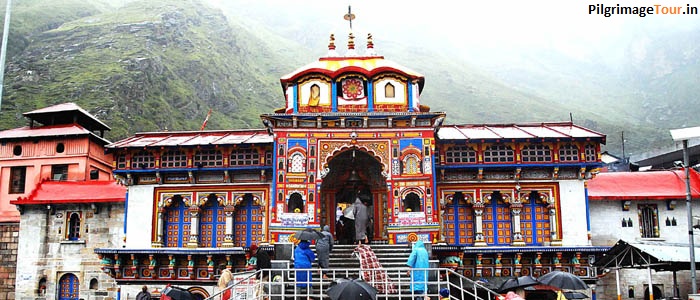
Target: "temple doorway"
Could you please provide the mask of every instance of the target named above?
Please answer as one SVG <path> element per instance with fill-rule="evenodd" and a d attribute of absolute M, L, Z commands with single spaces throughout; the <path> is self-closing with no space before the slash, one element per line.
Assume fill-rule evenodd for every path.
<path fill-rule="evenodd" d="M 328 172 L 322 181 L 321 188 L 321 225 L 330 225 L 331 231 L 338 240 L 344 243 L 352 243 L 354 238 L 354 221 L 348 226 L 346 218 L 343 222 L 339 222 L 340 214 L 337 210 L 343 211 L 347 209 L 346 216 L 348 216 L 352 206 L 358 198 L 367 205 L 370 221 L 368 225 L 367 234 L 370 240 L 383 240 L 387 238 L 385 229 L 387 221 L 384 213 L 387 208 L 387 194 L 386 179 L 382 173 L 383 165 L 373 156 L 362 149 L 351 148 L 337 154 L 328 163 Z"/>

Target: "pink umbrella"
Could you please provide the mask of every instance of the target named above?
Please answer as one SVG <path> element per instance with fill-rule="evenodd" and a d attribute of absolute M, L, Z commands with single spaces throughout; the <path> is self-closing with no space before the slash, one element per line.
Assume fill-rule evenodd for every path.
<path fill-rule="evenodd" d="M 511 291 L 510 291 L 506 294 L 505 299 L 506 300 L 526 300 L 523 298 L 519 295 Z"/>

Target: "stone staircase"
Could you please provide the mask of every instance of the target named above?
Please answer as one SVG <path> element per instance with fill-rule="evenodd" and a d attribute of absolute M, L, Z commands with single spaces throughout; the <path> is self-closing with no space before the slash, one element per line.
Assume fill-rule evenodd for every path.
<path fill-rule="evenodd" d="M 285 285 L 285 294 L 291 295 L 298 294 L 303 294 L 295 298 L 304 299 L 311 298 L 316 299 L 323 298 L 327 298 L 321 290 L 327 290 L 335 279 L 344 278 L 360 278 L 360 260 L 352 254 L 356 245 L 340 245 L 336 244 L 330 254 L 328 274 L 329 279 L 322 279 L 316 262 L 313 263 L 313 281 L 312 286 L 309 290 L 295 288 L 293 275 L 292 272 L 286 280 L 289 284 Z M 378 294 L 378 299 L 412 299 L 410 292 L 410 278 L 406 273 L 407 267 L 406 263 L 411 252 L 409 245 L 405 244 L 394 245 L 370 243 L 370 246 L 376 255 L 383 268 L 387 270 L 387 275 L 398 289 L 402 290 L 403 297 L 396 295 Z M 435 286 L 429 289 L 429 293 L 437 294 L 438 288 Z M 437 267 L 437 261 L 431 263 L 431 267 Z M 430 279 L 437 276 L 437 274 L 433 274 Z M 293 268 L 292 264 L 289 268 Z"/>

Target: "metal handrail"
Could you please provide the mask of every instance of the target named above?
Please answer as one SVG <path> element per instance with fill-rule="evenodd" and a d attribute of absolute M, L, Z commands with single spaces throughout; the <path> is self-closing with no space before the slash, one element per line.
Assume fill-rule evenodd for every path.
<path fill-rule="evenodd" d="M 289 268 L 285 269 L 261 270 L 254 272 L 234 273 L 235 281 L 226 288 L 215 293 L 205 300 L 220 300 L 220 295 L 227 289 L 231 289 L 231 299 L 236 300 L 240 299 L 273 300 L 285 299 L 292 296 L 296 299 L 307 298 L 329 299 L 325 292 L 337 279 L 350 278 L 361 278 L 373 286 L 391 283 L 396 287 L 396 293 L 377 293 L 377 299 L 402 299 L 409 296 L 414 297 L 421 296 L 410 289 L 414 282 L 409 271 L 425 271 L 429 274 L 426 283 L 429 289 L 424 295 L 434 299 L 440 299 L 439 292 L 443 287 L 451 290 L 450 299 L 458 299 L 491 300 L 496 299 L 499 294 L 491 290 L 478 281 L 474 281 L 448 268 L 404 268 L 363 269 L 359 268 L 339 269 L 320 269 L 316 268 L 302 269 Z M 296 272 L 308 272 L 313 276 L 309 282 L 310 288 L 302 289 L 297 287 Z M 386 272 L 388 282 L 380 282 L 374 281 L 374 272 Z M 329 279 L 322 279 L 321 274 L 325 274 Z M 302 285 L 308 282 L 301 282 Z"/>

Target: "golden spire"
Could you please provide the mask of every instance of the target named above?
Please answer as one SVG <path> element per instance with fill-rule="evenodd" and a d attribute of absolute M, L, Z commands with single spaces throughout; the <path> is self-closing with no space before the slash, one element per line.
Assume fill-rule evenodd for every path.
<path fill-rule="evenodd" d="M 348 36 L 348 48 L 349 50 L 353 50 L 355 49 L 354 40 L 354 36 L 352 32 L 350 32 Z"/>
<path fill-rule="evenodd" d="M 331 33 L 330 35 L 330 39 L 328 47 L 329 50 L 335 50 L 336 46 L 335 45 L 335 41 L 334 34 Z"/>

